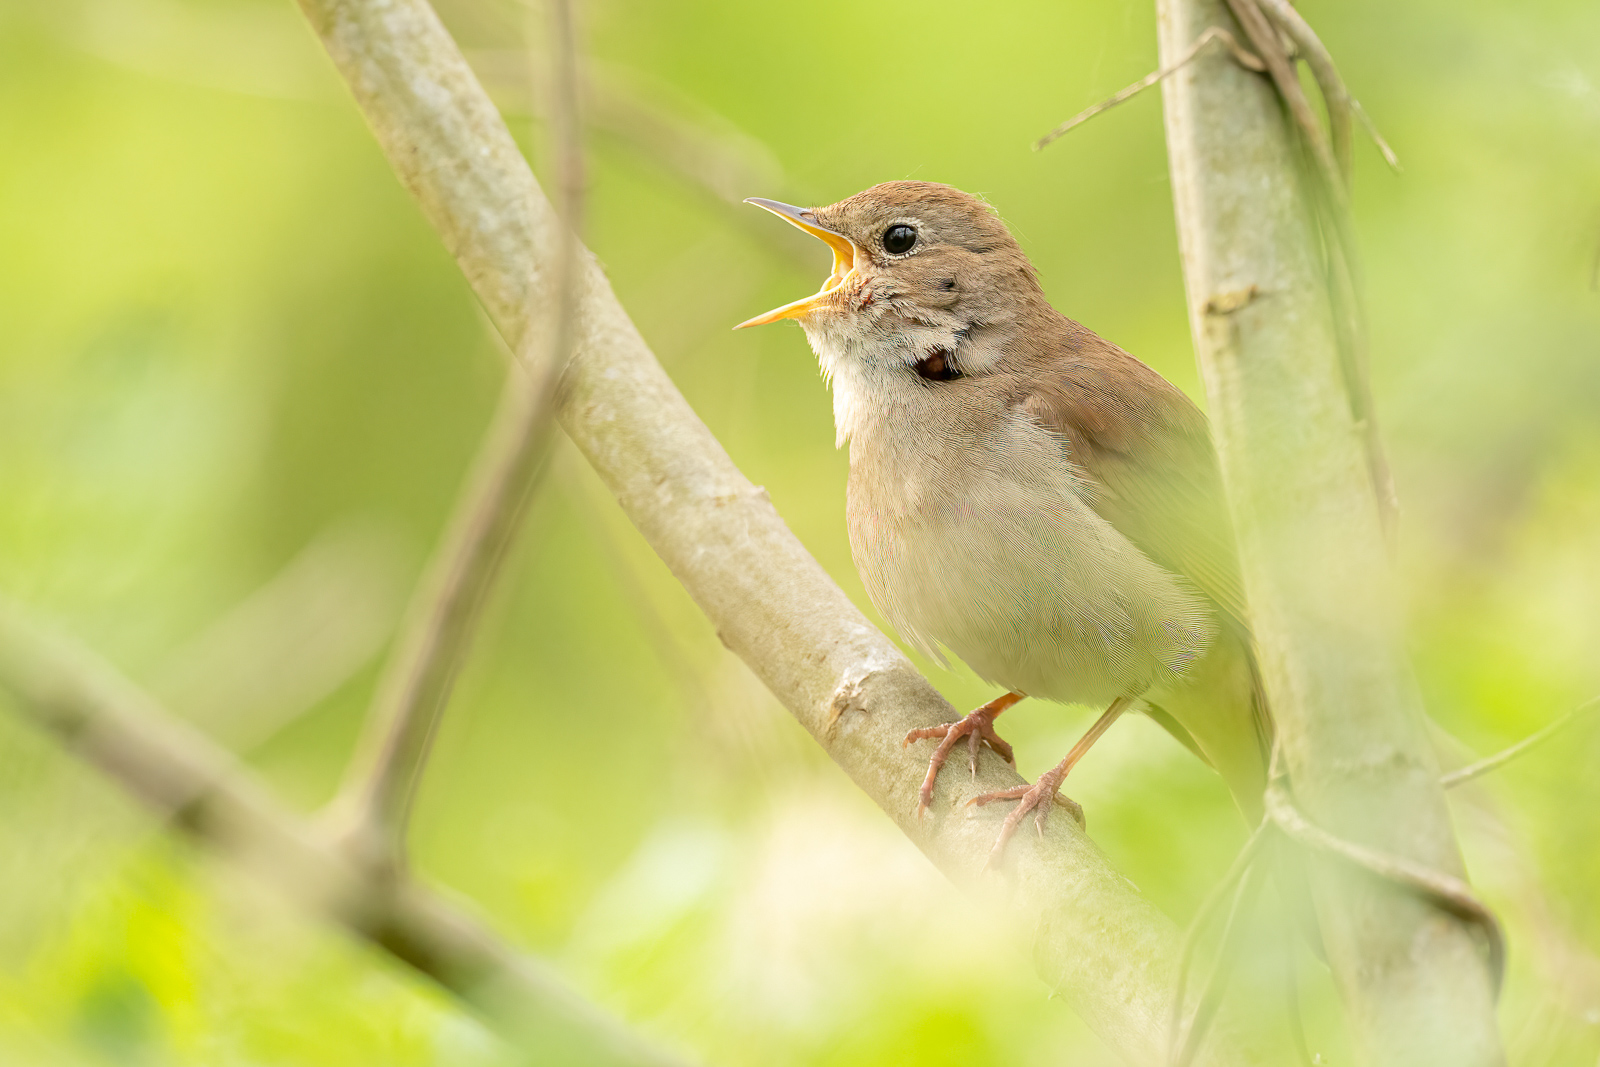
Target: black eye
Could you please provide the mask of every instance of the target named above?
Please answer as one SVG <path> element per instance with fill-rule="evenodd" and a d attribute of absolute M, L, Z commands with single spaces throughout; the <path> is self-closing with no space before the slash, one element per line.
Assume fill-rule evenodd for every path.
<path fill-rule="evenodd" d="M 907 252 L 915 245 L 917 238 L 917 232 L 912 226 L 904 224 L 897 224 L 888 228 L 883 236 L 882 243 L 885 250 L 891 254 L 898 255 Z"/>

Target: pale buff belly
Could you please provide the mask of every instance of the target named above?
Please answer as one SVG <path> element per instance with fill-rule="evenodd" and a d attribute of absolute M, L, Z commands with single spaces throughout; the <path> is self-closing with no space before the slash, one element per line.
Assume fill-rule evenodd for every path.
<path fill-rule="evenodd" d="M 871 599 L 906 640 L 932 656 L 942 647 L 967 663 L 981 678 L 1010 690 L 1057 701 L 1096 704 L 1169 684 L 1182 677 L 1213 640 L 1214 622 L 1201 599 L 1149 559 L 1087 505 L 1055 439 L 1032 425 L 1018 423 L 973 456 L 973 441 L 963 442 L 961 456 L 940 455 L 940 442 L 920 441 L 892 456 L 878 451 L 864 468 L 856 449 L 871 449 L 871 439 L 853 442 L 848 511 L 852 551 Z"/>

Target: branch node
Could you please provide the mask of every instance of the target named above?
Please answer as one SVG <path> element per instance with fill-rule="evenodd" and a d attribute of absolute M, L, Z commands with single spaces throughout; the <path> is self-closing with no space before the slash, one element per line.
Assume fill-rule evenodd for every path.
<path fill-rule="evenodd" d="M 869 671 L 843 681 L 835 691 L 829 703 L 825 726 L 825 734 L 831 738 L 840 718 L 849 711 L 856 711 L 865 714 L 869 711 L 864 698 L 867 685 L 876 675 L 877 671 Z"/>
<path fill-rule="evenodd" d="M 1230 315 L 1244 308 L 1261 295 L 1259 287 L 1253 284 L 1246 287 L 1214 295 L 1208 298 L 1204 306 L 1204 314 L 1223 316 Z"/>

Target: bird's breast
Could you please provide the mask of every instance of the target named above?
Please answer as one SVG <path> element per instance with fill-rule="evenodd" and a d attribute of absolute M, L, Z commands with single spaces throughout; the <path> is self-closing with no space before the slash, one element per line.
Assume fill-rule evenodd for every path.
<path fill-rule="evenodd" d="M 1210 642 L 1213 623 L 1201 600 L 1143 554 L 1089 506 L 1090 487 L 1069 461 L 1060 439 L 1019 413 L 998 411 L 991 418 L 953 422 L 911 413 L 897 425 L 886 419 L 853 435 L 847 512 L 852 550 L 870 597 L 904 638 L 934 656 L 942 645 L 965 661 L 982 677 L 1010 689 L 1052 699 L 1091 703 L 1138 691 L 1183 672 Z"/>

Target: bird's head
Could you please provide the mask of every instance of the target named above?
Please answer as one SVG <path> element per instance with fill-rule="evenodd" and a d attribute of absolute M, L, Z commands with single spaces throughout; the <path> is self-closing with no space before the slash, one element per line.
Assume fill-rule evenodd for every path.
<path fill-rule="evenodd" d="M 830 376 L 849 369 L 876 368 L 875 378 L 896 370 L 929 380 L 944 380 L 982 373 L 991 367 L 1002 346 L 971 344 L 975 331 L 1005 329 L 1043 298 L 1030 263 L 996 213 L 981 199 L 944 184 L 912 181 L 882 183 L 827 207 L 801 208 L 764 199 L 749 200 L 825 242 L 834 251 L 833 269 L 819 292 L 743 322 L 738 329 L 788 319 L 798 319 Z"/>

